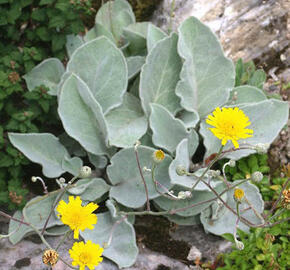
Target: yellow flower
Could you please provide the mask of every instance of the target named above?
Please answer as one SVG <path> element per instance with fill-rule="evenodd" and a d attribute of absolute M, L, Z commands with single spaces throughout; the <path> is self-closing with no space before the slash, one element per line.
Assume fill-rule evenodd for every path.
<path fill-rule="evenodd" d="M 163 161 L 165 157 L 165 155 L 163 151 L 161 150 L 156 150 L 153 154 L 153 160 L 157 163 L 159 163 Z"/>
<path fill-rule="evenodd" d="M 245 194 L 243 189 L 237 188 L 234 190 L 234 198 L 235 200 L 240 202 L 244 197 Z"/>
<path fill-rule="evenodd" d="M 232 141 L 235 148 L 239 147 L 237 140 L 242 139 L 248 138 L 253 136 L 253 130 L 245 128 L 251 124 L 248 118 L 243 111 L 236 107 L 234 108 L 221 108 L 217 107 L 213 113 L 213 115 L 209 115 L 207 119 L 206 118 L 206 123 L 214 127 L 213 128 L 209 128 L 212 132 L 218 139 L 222 140 L 222 145 L 226 144 L 228 140 Z"/>
<path fill-rule="evenodd" d="M 78 195 L 75 199 L 73 196 L 69 196 L 69 204 L 62 200 L 59 203 L 56 210 L 59 212 L 58 216 L 60 216 L 62 222 L 70 227 L 74 232 L 74 238 L 78 240 L 79 234 L 79 230 L 83 231 L 86 229 L 93 229 L 94 227 L 93 225 L 97 223 L 97 216 L 91 212 L 95 211 L 98 207 L 98 205 L 94 203 L 90 203 L 85 206 L 81 206 L 82 202 Z"/>
<path fill-rule="evenodd" d="M 95 268 L 103 259 L 101 256 L 104 250 L 105 249 L 101 248 L 98 244 L 92 243 L 90 240 L 85 243 L 83 242 L 75 242 L 72 247 L 69 251 L 70 256 L 73 260 L 72 265 L 75 266 L 80 266 L 79 270 L 85 270 L 85 266 L 86 266 L 91 270 L 95 269 Z"/>
<path fill-rule="evenodd" d="M 44 264 L 51 266 L 54 266 L 58 261 L 59 254 L 54 250 L 53 249 L 49 249 L 44 251 L 42 259 Z"/>

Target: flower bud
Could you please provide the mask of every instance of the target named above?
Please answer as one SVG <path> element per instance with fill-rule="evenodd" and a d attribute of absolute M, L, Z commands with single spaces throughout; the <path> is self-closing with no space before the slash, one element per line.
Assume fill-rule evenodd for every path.
<path fill-rule="evenodd" d="M 220 170 L 209 170 L 207 173 L 209 177 L 211 177 L 216 178 L 220 176 L 221 174 Z"/>
<path fill-rule="evenodd" d="M 233 196 L 235 201 L 237 202 L 241 202 L 245 195 L 244 190 L 240 188 L 236 188 L 234 191 L 234 195 Z"/>
<path fill-rule="evenodd" d="M 270 145 L 271 144 L 265 143 L 267 144 L 260 143 L 258 145 L 257 143 L 254 147 L 254 148 L 257 152 L 259 154 L 266 154 Z"/>
<path fill-rule="evenodd" d="M 145 172 L 151 172 L 151 169 L 150 169 L 145 166 L 143 168 L 144 173 Z"/>
<path fill-rule="evenodd" d="M 161 150 L 156 150 L 153 154 L 153 160 L 155 163 L 159 163 L 163 161 L 165 157 L 165 155 L 163 151 Z"/>
<path fill-rule="evenodd" d="M 59 256 L 59 255 L 56 250 L 51 249 L 49 249 L 44 251 L 42 259 L 44 264 L 51 266 L 53 266 L 57 263 Z"/>
<path fill-rule="evenodd" d="M 232 168 L 236 166 L 236 161 L 231 159 L 231 161 L 230 159 L 228 163 L 229 167 L 233 167 Z"/>
<path fill-rule="evenodd" d="M 80 171 L 79 177 L 82 178 L 86 178 L 90 177 L 92 172 L 91 168 L 87 166 L 83 166 Z"/>
<path fill-rule="evenodd" d="M 178 194 L 178 199 L 184 199 L 191 198 L 192 197 L 192 193 L 189 191 L 180 191 Z"/>
<path fill-rule="evenodd" d="M 58 179 L 61 184 L 62 182 L 62 184 L 66 182 L 65 178 L 62 177 Z"/>
<path fill-rule="evenodd" d="M 177 175 L 182 176 L 186 175 L 187 172 L 185 167 L 181 165 L 179 165 L 176 167 L 176 171 Z"/>
<path fill-rule="evenodd" d="M 244 245 L 243 242 L 240 241 L 235 238 L 235 242 L 236 246 L 237 249 L 242 250 L 244 249 Z"/>
<path fill-rule="evenodd" d="M 257 183 L 261 182 L 263 178 L 263 174 L 261 172 L 257 171 L 255 172 L 251 175 L 252 182 L 253 181 Z"/>
<path fill-rule="evenodd" d="M 36 176 L 32 176 L 31 179 L 31 181 L 35 183 L 37 181 L 37 177 Z"/>

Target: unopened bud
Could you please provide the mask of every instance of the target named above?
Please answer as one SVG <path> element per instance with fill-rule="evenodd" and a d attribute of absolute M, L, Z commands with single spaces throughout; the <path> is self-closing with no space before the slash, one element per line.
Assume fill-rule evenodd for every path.
<path fill-rule="evenodd" d="M 215 178 L 219 177 L 221 174 L 220 170 L 210 170 L 207 172 L 208 176 Z"/>
<path fill-rule="evenodd" d="M 136 150 L 137 152 L 137 148 L 141 145 L 141 143 L 138 139 L 134 145 L 135 152 Z"/>
<path fill-rule="evenodd" d="M 66 182 L 65 178 L 62 177 L 58 179 L 61 184 L 62 182 L 62 184 Z"/>
<path fill-rule="evenodd" d="M 257 152 L 259 154 L 266 154 L 270 145 L 271 144 L 265 143 L 267 144 L 260 143 L 256 145 L 255 144 L 254 148 Z"/>
<path fill-rule="evenodd" d="M 185 167 L 181 165 L 179 165 L 176 167 L 176 171 L 177 175 L 181 176 L 186 175 L 187 172 Z"/>
<path fill-rule="evenodd" d="M 261 182 L 263 178 L 263 174 L 259 171 L 257 171 L 255 172 L 251 175 L 252 182 L 253 181 L 258 183 Z"/>
<path fill-rule="evenodd" d="M 230 168 L 231 166 L 232 168 L 236 166 L 236 161 L 234 160 L 229 160 L 228 164 Z"/>
<path fill-rule="evenodd" d="M 83 166 L 80 171 L 79 177 L 82 178 L 86 178 L 90 177 L 92 172 L 91 168 L 87 166 Z"/>
<path fill-rule="evenodd" d="M 35 183 L 37 181 L 37 177 L 36 176 L 32 176 L 31 179 L 31 181 Z"/>
<path fill-rule="evenodd" d="M 235 244 L 237 249 L 242 250 L 244 249 L 244 245 L 243 242 L 240 241 L 235 238 Z"/>
<path fill-rule="evenodd" d="M 145 172 L 151 172 L 151 169 L 150 169 L 145 166 L 143 168 L 144 173 Z"/>
<path fill-rule="evenodd" d="M 191 198 L 192 197 L 192 193 L 189 191 L 180 191 L 178 194 L 178 198 L 180 199 L 184 199 Z"/>

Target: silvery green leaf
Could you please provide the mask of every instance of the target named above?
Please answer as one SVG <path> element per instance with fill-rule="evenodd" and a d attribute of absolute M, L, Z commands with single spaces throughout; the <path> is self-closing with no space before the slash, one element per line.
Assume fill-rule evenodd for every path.
<path fill-rule="evenodd" d="M 118 219 L 122 218 L 122 215 L 119 214 L 118 211 L 126 211 L 124 212 L 132 211 L 132 209 L 128 208 L 125 207 L 120 204 L 119 205 L 116 201 L 109 199 L 106 202 L 106 206 L 110 212 L 110 213 L 113 218 L 118 220 Z M 128 215 L 127 217 L 127 221 L 128 221 L 132 224 L 134 224 L 135 220 L 135 216 L 133 215 Z"/>
<path fill-rule="evenodd" d="M 163 197 L 159 197 L 155 199 L 154 200 L 154 204 L 155 203 L 162 209 L 167 210 L 165 211 L 178 209 L 191 206 L 192 205 L 196 205 L 193 207 L 191 207 L 183 211 L 180 211 L 176 213 L 176 215 L 184 217 L 190 217 L 199 214 L 213 203 L 213 201 L 201 204 L 200 203 L 208 200 L 213 199 L 216 197 L 214 193 L 210 191 L 193 191 L 192 193 L 192 197 L 187 199 L 177 200 L 171 200 L 167 198 Z M 171 190 L 173 190 L 175 195 L 177 196 L 179 191 L 186 191 L 181 187 L 174 186 Z M 219 193 L 223 191 L 224 190 L 224 186 L 222 182 L 220 182 L 220 186 L 219 184 L 215 189 Z"/>
<path fill-rule="evenodd" d="M 172 113 L 175 114 L 180 108 L 179 100 L 175 93 L 176 84 L 179 80 L 179 75 L 182 63 L 177 51 L 177 36 L 174 32 L 170 37 L 165 38 L 159 42 L 154 47 L 149 53 L 146 59 L 146 62 L 143 66 L 141 71 L 140 88 L 140 97 L 142 105 L 146 115 L 149 116 L 150 112 L 150 103 L 156 103 L 162 105 Z"/>
<path fill-rule="evenodd" d="M 23 210 L 26 214 L 27 220 L 23 220 L 30 223 L 40 229 L 42 229 L 47 218 L 51 210 L 53 204 L 58 194 L 59 193 L 51 193 L 53 194 L 48 194 L 44 196 L 39 196 L 34 198 L 28 202 Z M 13 245 L 17 243 L 26 236 L 33 233 L 33 229 L 29 226 L 22 225 L 19 229 L 19 223 L 10 219 L 9 228 L 9 233 L 18 230 L 8 238 Z M 57 225 L 64 225 L 53 213 L 48 222 L 47 228 Z M 22 211 L 18 211 L 14 213 L 14 217 L 21 220 L 22 218 Z"/>
<path fill-rule="evenodd" d="M 186 217 L 175 215 L 166 215 L 166 218 L 170 221 L 176 224 L 183 226 L 188 226 L 197 225 L 201 223 L 200 220 L 200 215 L 198 215 Z"/>
<path fill-rule="evenodd" d="M 185 61 L 180 75 L 181 79 L 176 88 L 176 93 L 181 99 L 181 105 L 188 111 L 197 111 L 201 118 L 205 117 L 212 109 L 225 103 L 228 99 L 230 90 L 233 88 L 235 81 L 235 72 L 233 62 L 225 57 L 220 44 L 216 36 L 212 33 L 210 29 L 194 17 L 190 17 L 182 23 L 179 29 L 178 51 L 180 55 Z"/>
<path fill-rule="evenodd" d="M 256 103 L 267 99 L 266 95 L 264 93 L 261 89 L 252 86 L 246 85 L 245 85 L 234 88 L 231 92 L 230 98 L 227 104 L 230 106 L 238 105 L 239 107 L 241 104 L 252 103 Z"/>
<path fill-rule="evenodd" d="M 186 111 L 187 110 L 183 110 L 178 113 L 178 118 L 181 119 L 186 127 L 187 128 L 195 128 L 200 119 L 198 113 L 196 111 L 192 112 Z"/>
<path fill-rule="evenodd" d="M 90 178 L 86 179 L 81 179 L 77 181 L 75 187 L 69 189 L 68 192 L 69 193 L 73 195 L 77 195 L 81 196 L 81 199 L 87 201 L 95 201 L 99 199 L 106 193 L 110 190 L 110 186 L 101 178 Z"/>
<path fill-rule="evenodd" d="M 272 143 L 278 134 L 287 122 L 288 118 L 288 106 L 287 102 L 280 101 L 275 99 L 268 99 L 257 103 L 245 104 L 239 106 L 249 118 L 251 125 L 246 128 L 253 129 L 253 137 L 239 140 L 239 144 L 247 143 L 248 144 L 255 145 L 259 143 Z M 206 148 L 206 153 L 205 158 L 209 156 L 214 153 L 217 153 L 221 145 L 221 141 L 215 137 L 209 129 L 209 125 L 204 122 L 201 122 L 200 133 L 204 139 L 204 144 Z M 224 157 L 237 160 L 250 154 L 256 152 L 253 150 L 239 150 L 226 154 Z M 231 149 L 233 146 L 231 142 L 228 142 L 223 150 Z"/>
<path fill-rule="evenodd" d="M 179 175 L 176 171 L 182 169 L 189 173 L 190 163 L 190 153 L 188 139 L 183 139 L 178 145 L 176 149 L 176 154 L 175 158 L 171 163 L 169 167 L 169 174 L 172 184 L 178 186 L 182 187 L 184 189 L 191 189 L 196 182 L 198 177 L 202 175 L 204 169 L 201 169 L 195 172 L 195 176 Z M 209 189 L 203 182 L 199 182 L 195 188 L 195 190 L 200 191 L 209 191 Z M 222 182 L 215 179 L 211 179 L 211 184 L 214 188 Z M 210 180 L 207 174 L 203 179 L 207 182 Z"/>
<path fill-rule="evenodd" d="M 130 53 L 130 55 L 142 55 L 147 52 L 146 51 L 146 41 L 147 31 L 149 23 L 147 22 L 143 22 L 139 23 L 135 23 L 128 26 L 123 30 L 123 34 L 126 40 L 128 40 L 129 44 L 127 48 L 127 49 Z"/>
<path fill-rule="evenodd" d="M 114 1 L 108 1 L 99 9 L 95 19 L 95 22 L 100 24 L 108 31 L 112 33 L 117 43 L 122 39 L 123 28 L 135 22 L 135 16 L 133 12 L 131 7 L 127 1 L 123 0 L 116 0 Z"/>
<path fill-rule="evenodd" d="M 156 45 L 156 43 L 167 36 L 168 35 L 161 30 L 161 29 L 150 23 L 148 26 L 147 37 L 147 48 L 148 52 L 150 52 L 152 48 Z"/>
<path fill-rule="evenodd" d="M 90 163 L 94 165 L 96 169 L 101 169 L 105 168 L 108 162 L 107 158 L 105 157 L 107 156 L 97 155 L 96 155 L 89 153 L 88 152 L 88 156 Z"/>
<path fill-rule="evenodd" d="M 103 251 L 103 256 L 115 262 L 120 268 L 129 267 L 135 263 L 138 253 L 138 248 L 136 244 L 135 232 L 132 224 L 125 219 L 125 220 L 116 225 L 112 231 L 114 224 L 122 218 L 116 219 L 111 216 L 110 212 L 105 212 L 97 215 L 98 221 L 93 230 L 87 230 L 79 232 L 86 242 L 87 241 L 90 240 L 95 243 L 102 245 L 107 244 L 109 240 L 112 232 L 112 240 L 109 246 Z"/>
<path fill-rule="evenodd" d="M 58 112 L 65 130 L 66 130 L 67 134 L 79 142 L 87 151 L 97 155 L 107 154 L 108 150 L 106 146 L 106 130 L 101 109 L 97 102 L 92 95 L 83 81 L 79 79 L 76 75 L 71 75 L 64 83 L 60 94 Z M 87 96 L 87 102 L 93 106 L 90 107 L 84 102 L 83 97 Z M 79 90 L 81 90 L 83 96 L 80 96 Z M 93 112 L 91 108 L 95 110 Z"/>
<path fill-rule="evenodd" d="M 66 35 L 66 49 L 69 56 L 70 57 L 77 48 L 84 44 L 84 42 L 81 36 L 77 35 L 70 34 L 72 35 Z"/>
<path fill-rule="evenodd" d="M 236 226 L 237 216 L 230 211 L 230 210 L 226 208 L 223 215 L 218 219 L 211 219 L 212 213 L 211 208 L 206 208 L 201 214 L 201 221 L 205 229 L 210 232 L 217 235 L 221 235 L 227 233 L 233 234 Z M 258 213 L 262 213 L 264 209 L 264 203 L 261 195 L 258 188 L 254 185 L 248 182 L 245 182 L 238 187 L 243 189 L 246 197 L 250 203 L 254 206 Z M 256 225 L 261 224 L 261 220 L 256 216 L 252 210 L 242 211 L 250 206 L 244 201 L 239 205 L 240 213 L 241 217 L 245 218 L 251 222 Z M 233 194 L 234 190 L 232 189 L 227 192 L 227 205 L 233 209 L 236 209 L 236 202 L 234 201 Z M 239 224 L 239 229 L 247 232 L 249 231 L 249 227 L 240 221 Z M 237 181 L 233 182 L 237 184 Z"/>
<path fill-rule="evenodd" d="M 128 78 L 129 80 L 135 77 L 140 71 L 142 67 L 145 62 L 145 57 L 139 56 L 132 56 L 127 58 L 126 58 L 128 69 Z"/>
<path fill-rule="evenodd" d="M 70 229 L 69 227 L 64 225 L 59 225 L 61 226 L 56 226 L 46 229 L 45 234 L 45 235 L 52 236 L 58 236 L 63 235 L 71 230 Z"/>
<path fill-rule="evenodd" d="M 267 77 L 265 72 L 263 70 L 259 69 L 260 70 L 256 70 L 250 79 L 248 83 L 250 84 L 248 85 L 251 85 L 261 89 L 263 89 L 264 82 L 266 81 L 266 77 Z"/>
<path fill-rule="evenodd" d="M 69 158 L 69 154 L 62 144 L 59 142 L 58 138 L 51 134 L 45 133 L 42 134 L 38 133 L 29 133 L 25 134 L 9 133 L 8 135 L 11 143 L 29 159 L 34 162 L 42 165 L 43 170 L 43 174 L 47 177 L 52 178 L 57 177 L 64 173 L 66 170 L 62 167 L 62 163 L 65 157 Z"/>
<path fill-rule="evenodd" d="M 142 136 L 144 137 L 140 138 L 141 145 L 142 145 L 154 148 L 157 147 L 153 144 L 152 139 L 152 133 L 151 135 L 150 130 L 146 130 L 148 131 Z"/>
<path fill-rule="evenodd" d="M 84 41 L 87 42 L 91 41 L 97 38 L 98 36 L 95 29 L 97 28 L 94 27 L 92 28 L 87 32 L 86 33 L 84 36 Z M 101 28 L 108 32 L 102 25 L 99 26 L 103 27 Z M 103 35 L 106 36 L 108 35 Z M 102 36 L 101 34 L 100 36 Z"/>
<path fill-rule="evenodd" d="M 110 40 L 117 45 L 115 40 L 113 34 L 109 31 L 102 25 L 98 23 L 95 23 L 95 25 L 93 29 L 94 29 L 94 32 L 96 37 L 105 36 Z M 94 36 L 92 35 L 91 35 L 91 38 Z M 90 40 L 86 40 L 88 41 L 93 39 L 89 39 Z"/>
<path fill-rule="evenodd" d="M 83 165 L 83 164 L 82 160 L 78 157 L 68 158 L 70 157 L 64 157 L 64 159 L 62 161 L 62 167 L 64 170 L 65 171 L 70 173 L 75 176 L 78 176 L 81 169 Z"/>
<path fill-rule="evenodd" d="M 190 133 L 185 126 L 181 120 L 174 117 L 167 109 L 162 106 L 158 104 L 151 104 L 151 114 L 149 119 L 150 127 L 153 133 L 152 140 L 155 145 L 165 149 L 172 153 L 174 152 L 177 146 L 182 139 L 189 137 Z"/>
<path fill-rule="evenodd" d="M 200 142 L 198 133 L 193 129 L 189 129 L 188 143 L 189 145 L 189 154 L 191 158 L 195 153 L 199 144 L 199 142 Z"/>
<path fill-rule="evenodd" d="M 121 51 L 106 37 L 103 36 L 86 43 L 77 49 L 73 54 L 67 66 L 67 70 L 74 73 L 84 81 L 88 86 L 93 96 L 101 106 L 105 115 L 111 109 L 116 107 L 122 103 L 122 97 L 126 90 L 127 86 L 128 73 L 127 68 L 126 61 Z"/>
<path fill-rule="evenodd" d="M 111 159 L 111 164 L 107 168 L 107 174 L 113 186 L 110 191 L 110 198 L 114 199 L 121 204 L 130 208 L 138 208 L 144 205 L 146 201 L 146 197 L 144 187 L 137 164 L 134 148 L 126 148 L 115 154 Z M 169 180 L 168 169 L 171 159 L 167 154 L 164 159 L 157 167 L 155 173 L 156 180 L 158 181 L 167 188 L 172 187 Z M 141 168 L 147 167 L 150 168 L 152 164 L 152 157 L 155 149 L 143 146 L 138 146 L 138 152 Z M 144 177 L 148 188 L 149 199 L 153 199 L 160 196 L 156 191 L 150 173 L 143 172 Z"/>
<path fill-rule="evenodd" d="M 112 145 L 123 148 L 128 147 L 132 147 L 138 139 L 139 139 L 146 133 L 147 127 L 147 120 L 142 110 L 140 102 L 136 97 L 129 93 L 124 94 L 123 104 L 121 106 L 109 112 L 106 116 L 106 120 L 108 124 L 109 138 L 109 144 Z"/>
<path fill-rule="evenodd" d="M 70 155 L 75 156 L 81 157 L 85 157 L 87 154 L 87 153 L 84 149 L 77 141 L 70 137 L 64 132 L 62 134 L 58 136 L 59 140 L 60 140 L 61 144 L 63 144 L 65 148 L 66 148 Z"/>
<path fill-rule="evenodd" d="M 49 88 L 49 92 L 47 92 L 51 95 L 57 95 L 58 88 L 58 84 L 60 81 L 61 77 L 65 70 L 63 65 L 59 59 L 55 58 L 50 58 L 45 60 L 36 66 L 29 72 L 23 76 L 26 82 L 29 91 L 33 91 L 35 87 L 37 87 L 43 85 L 48 88 Z"/>

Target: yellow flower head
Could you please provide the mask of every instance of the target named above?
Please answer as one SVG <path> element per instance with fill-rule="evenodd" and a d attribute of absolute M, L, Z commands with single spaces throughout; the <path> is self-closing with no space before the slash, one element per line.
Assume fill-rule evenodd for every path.
<path fill-rule="evenodd" d="M 51 249 L 48 249 L 44 251 L 42 259 L 44 264 L 51 266 L 54 266 L 58 261 L 59 255 L 55 250 Z"/>
<path fill-rule="evenodd" d="M 213 113 L 213 115 L 208 115 L 208 118 L 206 119 L 206 123 L 214 127 L 210 129 L 212 132 L 218 139 L 222 140 L 222 145 L 226 144 L 228 140 L 232 141 L 235 148 L 239 148 L 238 140 L 247 138 L 253 136 L 253 130 L 245 128 L 251 124 L 248 118 L 243 111 L 236 107 L 234 108 L 221 108 L 217 107 Z"/>
<path fill-rule="evenodd" d="M 153 160 L 157 163 L 159 163 L 163 161 L 165 157 L 165 155 L 163 151 L 161 150 L 156 150 L 153 154 Z"/>
<path fill-rule="evenodd" d="M 82 206 L 82 201 L 78 195 L 75 199 L 73 196 L 69 196 L 69 204 L 62 200 L 59 203 L 56 210 L 59 212 L 58 216 L 60 216 L 62 222 L 70 227 L 70 229 L 74 231 L 74 238 L 78 240 L 79 234 L 79 230 L 83 231 L 86 229 L 93 229 L 94 227 L 93 225 L 97 223 L 97 216 L 91 212 L 95 211 L 98 207 L 98 205 L 94 203 L 90 203 L 85 206 Z"/>
<path fill-rule="evenodd" d="M 92 243 L 90 240 L 85 243 L 83 242 L 75 242 L 72 247 L 69 251 L 70 256 L 73 260 L 72 265 L 75 266 L 79 266 L 79 270 L 85 270 L 86 265 L 90 270 L 96 269 L 95 268 L 103 259 L 101 256 L 104 250 L 105 249 L 101 248 L 98 244 Z"/>
<path fill-rule="evenodd" d="M 234 191 L 234 198 L 235 200 L 240 202 L 244 197 L 245 194 L 243 189 L 239 188 L 236 188 Z"/>

